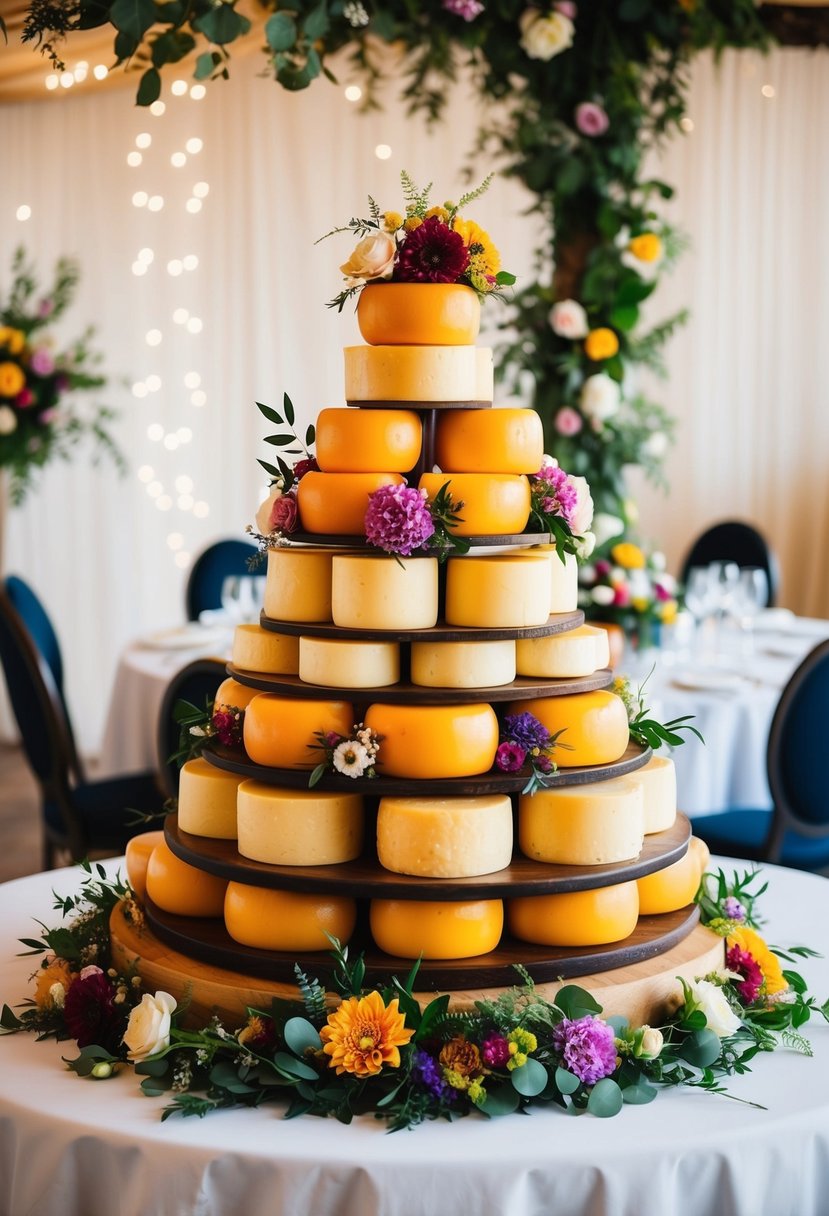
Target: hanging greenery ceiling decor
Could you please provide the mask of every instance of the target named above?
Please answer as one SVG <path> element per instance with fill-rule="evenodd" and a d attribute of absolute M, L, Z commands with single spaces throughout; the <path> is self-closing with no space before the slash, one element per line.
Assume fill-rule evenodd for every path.
<path fill-rule="evenodd" d="M 544 421 L 548 446 L 573 473 L 588 477 L 599 511 L 626 520 L 624 466 L 635 463 L 657 482 L 673 424 L 664 408 L 641 394 L 634 373 L 637 365 L 661 370 L 663 345 L 686 316 L 683 311 L 646 330 L 639 311 L 683 245 L 659 213 L 659 204 L 672 196 L 671 186 L 645 174 L 646 154 L 684 119 L 689 60 L 697 50 L 765 46 L 769 37 L 754 0 L 566 0 L 533 8 L 522 0 L 308 0 L 291 0 L 266 17 L 263 32 L 269 64 L 277 82 L 289 90 L 303 90 L 322 75 L 334 80 L 325 59 L 346 47 L 373 106 L 381 73 L 378 45 L 395 43 L 406 54 L 400 87 L 412 113 L 440 119 L 448 85 L 465 68 L 470 70 L 486 105 L 476 147 L 476 160 L 496 160 L 531 191 L 550 237 L 537 252 L 537 280 L 516 292 L 508 342 L 500 355 L 507 382 L 529 392 Z M 116 29 L 114 49 L 119 65 L 141 71 L 137 103 L 152 104 L 162 89 L 161 68 L 195 52 L 196 79 L 228 77 L 229 47 L 252 27 L 233 1 L 155 0 L 31 0 L 24 32 L 59 64 L 61 37 L 75 29 L 111 24 Z"/>

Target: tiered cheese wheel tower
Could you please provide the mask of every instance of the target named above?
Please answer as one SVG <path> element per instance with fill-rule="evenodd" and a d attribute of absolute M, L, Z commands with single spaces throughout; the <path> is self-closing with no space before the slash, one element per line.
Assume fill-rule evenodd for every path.
<path fill-rule="evenodd" d="M 175 954 L 183 978 L 203 964 L 226 969 L 240 992 L 247 982 L 291 989 L 295 964 L 325 980 L 331 971 L 329 934 L 365 953 L 368 984 L 386 982 L 421 958 L 418 986 L 423 992 L 451 991 L 461 1004 L 471 993 L 515 984 L 517 962 L 545 986 L 566 977 L 600 975 L 605 998 L 615 975 L 630 980 L 653 957 L 668 952 L 663 970 L 672 976 L 697 966 L 700 944 L 676 954 L 697 921 L 692 902 L 703 864 L 684 817 L 677 814 L 673 764 L 630 742 L 624 703 L 610 690 L 606 633 L 584 624 L 576 605 L 576 565 L 527 528 L 530 508 L 529 476 L 542 465 L 542 426 L 535 411 L 493 407 L 492 351 L 478 346 L 479 299 L 465 287 L 386 284 L 364 288 L 357 313 L 365 345 L 345 348 L 346 408 L 323 409 L 317 423 L 317 470 L 298 483 L 300 527 L 290 544 L 270 550 L 262 624 L 237 628 L 229 674 L 216 702 L 245 709 L 244 757 L 221 749 L 183 767 L 178 816 L 167 821 L 165 842 L 148 858 L 147 913 L 152 932 Z M 445 484 L 462 506 L 457 530 L 471 545 L 464 556 L 390 556 L 366 545 L 363 522 L 371 490 L 406 480 L 433 495 Z M 529 771 L 503 772 L 494 766 L 503 716 L 527 711 L 561 738 L 557 772 L 546 789 L 524 795 Z M 328 732 L 350 737 L 359 722 L 381 737 L 376 778 L 329 771 L 312 790 L 308 775 L 323 755 L 311 746 Z"/>

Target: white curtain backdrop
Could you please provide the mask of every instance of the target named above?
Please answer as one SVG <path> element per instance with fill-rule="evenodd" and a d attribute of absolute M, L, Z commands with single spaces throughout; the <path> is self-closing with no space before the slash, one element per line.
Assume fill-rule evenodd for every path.
<path fill-rule="evenodd" d="M 0 288 L 6 285 L 12 250 L 23 241 L 45 273 L 59 254 L 75 254 L 83 266 L 82 289 L 57 335 L 64 341 L 92 320 L 114 380 L 107 398 L 120 412 L 115 432 L 131 464 L 124 481 L 80 452 L 71 465 L 48 468 L 30 499 L 7 517 L 5 568 L 31 581 L 55 618 L 65 652 L 68 695 L 83 748 L 98 746 L 118 654 L 129 639 L 183 620 L 183 592 L 189 558 L 215 537 L 240 534 L 252 518 L 266 481 L 255 460 L 269 454 L 255 400 L 277 405 L 288 390 L 304 426 L 323 406 L 343 404 L 341 346 L 359 340 L 350 309 L 340 317 L 323 306 L 339 289 L 338 265 L 351 251 L 348 235 L 313 244 L 322 233 L 364 211 L 367 192 L 389 209 L 400 206 L 398 172 L 405 167 L 420 182 L 435 180 L 435 200 L 460 193 L 480 103 L 463 88 L 453 94 L 449 120 L 429 133 L 389 95 L 385 111 L 362 116 L 338 88 L 321 81 L 307 93 L 291 96 L 261 76 L 256 58 L 234 64 L 231 82 L 210 86 L 203 101 L 165 93 L 166 112 L 157 118 L 133 106 L 131 90 L 96 93 L 94 85 L 3 106 L 4 167 L 0 198 Z M 732 514 L 754 520 L 770 537 L 784 563 L 783 602 L 802 612 L 829 613 L 825 551 L 829 533 L 829 411 L 819 351 L 829 315 L 825 274 L 829 193 L 829 53 L 781 50 L 767 57 L 727 54 L 718 68 L 706 57 L 694 65 L 690 113 L 695 129 L 666 149 L 658 171 L 679 188 L 672 215 L 691 237 L 692 250 L 656 298 L 654 318 L 687 303 L 693 320 L 669 348 L 669 381 L 654 386 L 679 420 L 679 441 L 668 462 L 669 498 L 635 484 L 643 537 L 666 549 L 673 568 L 700 527 Z M 523 215 L 529 198 L 515 183 L 499 181 L 476 206 L 475 217 L 496 237 L 507 266 L 527 281 L 538 229 Z M 204 145 L 176 169 L 169 158 L 194 137 Z M 160 211 L 132 204 L 140 191 L 164 199 Z M 195 254 L 199 266 L 174 275 L 167 264 Z M 152 136 L 137 167 L 126 161 L 143 134 Z M 209 188 L 197 213 L 186 208 L 202 182 Z M 500 306 L 490 303 L 486 315 L 496 341 Z M 154 255 L 145 275 L 131 270 L 146 249 Z M 472 176 L 483 179 L 491 165 L 478 162 Z M 29 220 L 15 219 L 21 204 L 32 208 Z M 377 158 L 377 145 L 389 145 L 388 159 Z"/>

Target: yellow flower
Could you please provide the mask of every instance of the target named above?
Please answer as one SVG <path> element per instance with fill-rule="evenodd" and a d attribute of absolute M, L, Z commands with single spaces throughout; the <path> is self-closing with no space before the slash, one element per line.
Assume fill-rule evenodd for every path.
<path fill-rule="evenodd" d="M 676 620 L 678 608 L 677 601 L 672 599 L 664 602 L 661 606 L 660 612 L 661 620 L 666 624 L 672 624 Z"/>
<path fill-rule="evenodd" d="M 383 218 L 385 231 L 392 233 L 403 225 L 403 216 L 399 213 L 392 211 L 387 211 L 383 213 Z"/>
<path fill-rule="evenodd" d="M 650 602 L 647 597 L 638 596 L 631 598 L 631 606 L 636 612 L 643 613 L 647 611 Z"/>
<path fill-rule="evenodd" d="M 646 563 L 644 554 L 638 546 L 630 542 L 623 542 L 614 546 L 611 550 L 611 557 L 614 562 L 625 569 L 643 569 Z"/>
<path fill-rule="evenodd" d="M 736 946 L 750 954 L 759 966 L 764 976 L 763 992 L 767 997 L 786 990 L 789 985 L 783 976 L 780 960 L 770 949 L 762 937 L 754 930 L 746 926 L 742 926 L 733 930 L 727 937 L 727 947 Z"/>
<path fill-rule="evenodd" d="M 426 211 L 424 218 L 430 218 L 437 217 L 445 223 L 449 217 L 448 211 L 443 206 L 434 206 Z"/>
<path fill-rule="evenodd" d="M 400 1065 L 399 1047 L 407 1045 L 414 1031 L 405 1027 L 405 1016 L 400 1013 L 396 997 L 387 1007 L 378 991 L 373 991 L 364 997 L 350 997 L 328 1016 L 328 1023 L 320 1031 L 325 1053 L 330 1056 L 329 1066 L 337 1069 L 337 1074 L 348 1073 L 364 1077 L 378 1074 L 386 1063 L 394 1068 Z"/>
<path fill-rule="evenodd" d="M 514 1044 L 517 1051 L 518 1049 L 525 1053 L 530 1053 L 536 1050 L 538 1045 L 536 1036 L 532 1032 L 520 1027 L 514 1030 L 509 1034 L 508 1038 L 511 1054 Z"/>
<path fill-rule="evenodd" d="M 460 234 L 469 252 L 469 273 L 474 286 L 479 290 L 491 290 L 493 285 L 488 279 L 496 275 L 501 268 L 500 254 L 486 231 L 473 221 L 466 220 L 456 216 L 453 222 L 453 229 Z"/>
<path fill-rule="evenodd" d="M 611 358 L 619 351 L 619 341 L 614 331 L 606 327 L 600 327 L 589 332 L 585 340 L 584 346 L 585 352 L 590 359 L 596 362 Z"/>
<path fill-rule="evenodd" d="M 65 993 L 75 978 L 75 974 L 67 961 L 63 959 L 53 958 L 47 966 L 40 969 L 37 973 L 35 989 L 35 1003 L 40 1010 L 47 1010 L 55 1007 L 55 997 L 52 989 L 55 984 L 62 985 Z"/>
<path fill-rule="evenodd" d="M 0 397 L 16 397 L 25 386 L 26 380 L 24 373 L 18 364 L 7 361 L 0 364 Z"/>
<path fill-rule="evenodd" d="M 5 346 L 9 353 L 14 354 L 19 354 L 22 350 L 25 344 L 25 334 L 20 330 L 3 325 L 0 329 L 0 346 Z"/>
<path fill-rule="evenodd" d="M 410 216 L 405 221 L 403 225 L 405 231 L 408 233 L 415 231 L 422 223 L 422 219 L 416 216 Z"/>
<path fill-rule="evenodd" d="M 483 1101 L 486 1097 L 486 1092 L 481 1081 L 476 1079 L 469 1084 L 468 1093 L 469 1098 L 473 1103 L 477 1104 Z"/>
<path fill-rule="evenodd" d="M 628 249 L 638 260 L 649 263 L 657 261 L 661 257 L 662 245 L 660 237 L 654 233 L 644 233 L 631 239 L 628 245 Z"/>

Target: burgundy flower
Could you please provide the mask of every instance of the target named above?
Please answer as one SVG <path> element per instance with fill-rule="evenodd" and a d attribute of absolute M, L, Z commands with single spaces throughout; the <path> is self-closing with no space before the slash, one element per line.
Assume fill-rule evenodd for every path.
<path fill-rule="evenodd" d="M 79 1048 L 95 1044 L 105 1048 L 114 1054 L 118 1054 L 122 1036 L 126 1023 L 126 1009 L 115 1007 L 113 989 L 105 974 L 97 968 L 93 973 L 75 979 L 65 994 L 64 1018 L 70 1034 L 76 1041 Z"/>
<path fill-rule="evenodd" d="M 482 1042 L 481 1055 L 484 1062 L 488 1067 L 494 1068 L 503 1067 L 510 1060 L 509 1041 L 501 1035 L 492 1035 Z"/>
<path fill-rule="evenodd" d="M 296 481 L 299 481 L 307 472 L 320 470 L 315 457 L 310 457 L 296 462 L 293 467 L 293 474 Z"/>
<path fill-rule="evenodd" d="M 297 501 L 294 495 L 288 493 L 275 500 L 271 511 L 270 524 L 271 531 L 279 531 L 285 533 L 291 533 L 296 529 L 298 514 Z"/>
<path fill-rule="evenodd" d="M 212 723 L 216 731 L 217 738 L 222 745 L 232 747 L 241 745 L 242 739 L 242 714 L 235 714 L 226 710 L 217 710 L 212 717 Z"/>
<path fill-rule="evenodd" d="M 443 223 L 437 216 L 426 218 L 421 225 L 408 234 L 400 249 L 394 275 L 394 281 L 434 283 L 456 283 L 467 269 L 469 261 L 469 251 L 460 234 Z"/>
<path fill-rule="evenodd" d="M 610 573 L 612 566 L 606 559 L 601 559 L 595 562 L 595 572 L 598 578 L 602 578 L 607 577 Z"/>
<path fill-rule="evenodd" d="M 516 772 L 520 770 L 526 759 L 526 750 L 514 742 L 504 742 L 496 749 L 495 764 L 503 772 Z"/>
<path fill-rule="evenodd" d="M 748 1005 L 756 1000 L 760 992 L 764 979 L 763 971 L 751 954 L 735 945 L 727 949 L 726 958 L 727 969 L 744 977 L 736 987 L 741 999 Z"/>
<path fill-rule="evenodd" d="M 20 392 L 15 399 L 15 405 L 21 409 L 30 407 L 34 402 L 35 399 L 32 391 L 29 387 L 25 387 Z"/>

